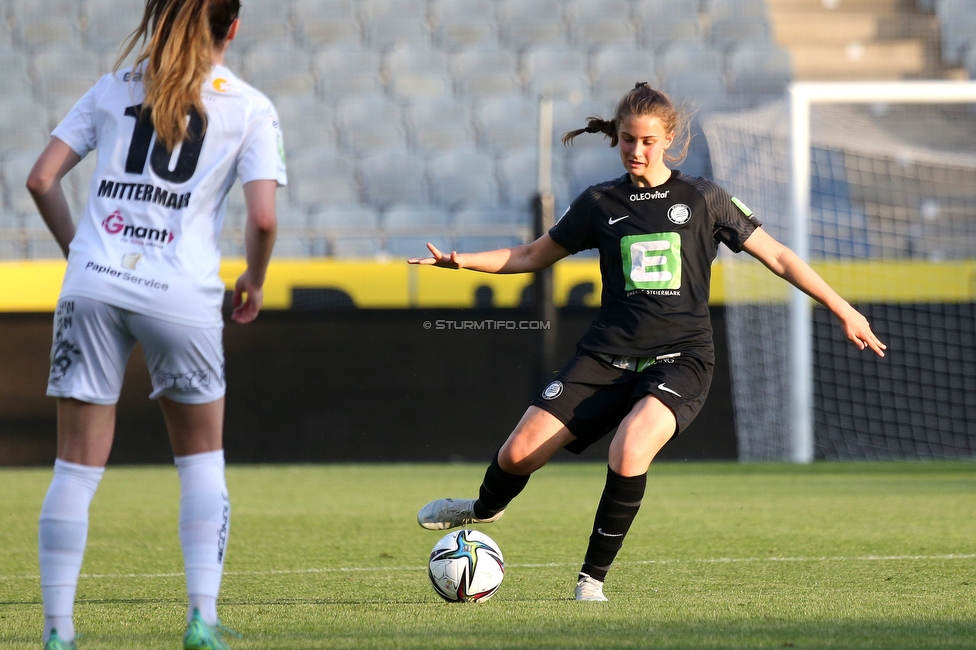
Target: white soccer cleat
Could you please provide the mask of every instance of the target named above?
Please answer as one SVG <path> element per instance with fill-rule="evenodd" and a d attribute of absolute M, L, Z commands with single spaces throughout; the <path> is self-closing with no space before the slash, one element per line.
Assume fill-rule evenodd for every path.
<path fill-rule="evenodd" d="M 447 498 L 433 501 L 424 506 L 418 513 L 418 522 L 421 527 L 430 530 L 444 530 L 456 527 L 466 526 L 471 524 L 490 523 L 498 520 L 503 515 L 504 510 L 498 512 L 490 518 L 484 519 L 477 518 L 473 509 L 476 499 L 453 499 Z"/>
<path fill-rule="evenodd" d="M 581 574 L 581 576 L 577 583 L 575 590 L 575 601 L 607 602 L 608 600 L 603 593 L 603 582 L 597 580 L 585 574 Z"/>

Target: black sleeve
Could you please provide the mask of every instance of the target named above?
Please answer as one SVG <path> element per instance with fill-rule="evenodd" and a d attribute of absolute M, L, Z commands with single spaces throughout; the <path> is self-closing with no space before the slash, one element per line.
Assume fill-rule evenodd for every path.
<path fill-rule="evenodd" d="M 739 199 L 730 195 L 726 190 L 711 182 L 699 178 L 693 183 L 704 198 L 712 225 L 714 238 L 725 245 L 734 252 L 740 252 L 745 242 L 761 224 L 750 209 Z"/>
<path fill-rule="evenodd" d="M 592 188 L 585 191 L 577 197 L 559 220 L 549 231 L 550 237 L 558 244 L 572 254 L 580 251 L 597 247 L 598 243 L 592 230 L 592 212 L 599 195 Z"/>

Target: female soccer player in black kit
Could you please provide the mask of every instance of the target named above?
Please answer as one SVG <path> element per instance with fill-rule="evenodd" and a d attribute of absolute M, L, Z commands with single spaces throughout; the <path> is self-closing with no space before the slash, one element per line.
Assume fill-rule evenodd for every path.
<path fill-rule="evenodd" d="M 575 592 L 577 601 L 605 601 L 603 582 L 641 505 L 649 464 L 666 442 L 689 425 L 702 407 L 710 386 L 714 357 L 708 306 L 711 264 L 721 242 L 735 252 L 745 250 L 779 275 L 833 311 L 850 342 L 884 356 L 885 345 L 874 335 L 866 319 L 837 294 L 796 254 L 769 236 L 742 202 L 711 182 L 670 170 L 666 163 L 680 162 L 687 150 L 688 118 L 676 109 L 666 95 L 641 82 L 620 100 L 612 121 L 590 118 L 586 128 L 565 134 L 564 145 L 583 133 L 601 133 L 618 145 L 626 175 L 586 189 L 551 230 L 529 245 L 478 253 L 445 255 L 428 243 L 432 256 L 409 263 L 494 273 L 536 272 L 581 249 L 599 248 L 603 289 L 599 315 L 578 343 L 578 352 L 534 401 L 489 465 L 477 500 L 440 499 L 427 504 L 418 514 L 419 525 L 432 530 L 496 521 L 536 471 L 562 447 L 576 454 L 616 428 L 609 450 L 609 469 Z M 684 144 L 677 156 L 667 153 L 677 136 Z"/>

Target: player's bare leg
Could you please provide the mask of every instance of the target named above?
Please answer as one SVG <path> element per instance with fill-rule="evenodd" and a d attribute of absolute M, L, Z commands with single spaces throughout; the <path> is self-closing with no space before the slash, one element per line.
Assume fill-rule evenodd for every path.
<path fill-rule="evenodd" d="M 534 406 L 530 406 L 512 433 L 503 445 L 487 470 L 477 499 L 439 499 L 426 504 L 418 514 L 418 523 L 428 530 L 442 530 L 477 523 L 491 523 L 500 518 L 508 504 L 524 489 L 531 473 L 543 466 L 556 452 L 575 438 L 558 419 L 546 411 Z"/>
<path fill-rule="evenodd" d="M 576 587 L 576 601 L 606 601 L 603 591 L 603 582 L 612 563 L 639 509 L 646 485 L 646 474 L 652 460 L 675 432 L 676 422 L 673 412 L 654 396 L 647 396 L 638 402 L 621 423 L 610 445 L 607 481 L 595 518 L 585 558 Z"/>

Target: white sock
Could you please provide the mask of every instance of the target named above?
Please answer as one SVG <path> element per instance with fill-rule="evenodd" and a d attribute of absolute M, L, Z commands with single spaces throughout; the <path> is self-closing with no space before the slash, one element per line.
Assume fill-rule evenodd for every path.
<path fill-rule="evenodd" d="M 198 609 L 204 621 L 212 625 L 217 622 L 216 604 L 221 582 L 226 545 L 230 522 L 230 507 L 224 475 L 224 456 L 222 450 L 212 452 L 176 457 L 175 461 L 179 474 L 181 489 L 179 535 L 184 557 L 189 605 L 187 616 L 189 622 L 194 609 Z"/>
<path fill-rule="evenodd" d="M 73 608 L 75 594 L 87 540 L 89 506 L 104 472 L 104 468 L 81 465 L 57 459 L 55 463 L 53 478 L 42 506 L 39 521 L 39 555 L 44 618 L 43 642 L 47 642 L 52 629 L 56 629 L 59 637 L 67 641 L 74 639 Z"/>

